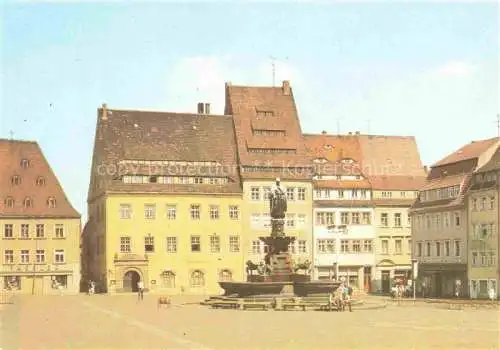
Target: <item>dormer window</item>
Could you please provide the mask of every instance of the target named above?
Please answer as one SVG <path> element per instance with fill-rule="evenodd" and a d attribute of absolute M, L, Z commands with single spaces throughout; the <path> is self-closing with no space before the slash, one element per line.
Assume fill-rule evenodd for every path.
<path fill-rule="evenodd" d="M 49 197 L 47 200 L 47 206 L 50 208 L 56 208 L 56 199 L 53 197 Z"/>
<path fill-rule="evenodd" d="M 324 146 L 323 144 L 323 149 L 327 151 L 329 151 L 333 149 L 334 148 L 333 146 L 329 144 L 325 144 Z"/>
<path fill-rule="evenodd" d="M 26 197 L 23 202 L 23 206 L 26 208 L 32 208 L 33 206 L 33 202 L 31 198 L 27 197 Z"/>
<path fill-rule="evenodd" d="M 14 198 L 9 196 L 10 197 L 5 198 L 4 203 L 5 207 L 9 208 L 13 208 L 14 206 L 14 202 L 15 204 Z"/>
<path fill-rule="evenodd" d="M 11 180 L 11 184 L 14 185 L 20 185 L 21 183 L 21 177 L 17 175 L 13 175 L 15 176 L 12 176 Z"/>
<path fill-rule="evenodd" d="M 349 158 L 345 158 L 340 161 L 344 164 L 350 164 L 354 163 L 354 160 Z"/>
<path fill-rule="evenodd" d="M 312 162 L 317 163 L 323 164 L 327 162 L 328 161 L 324 158 L 317 158 Z"/>
<path fill-rule="evenodd" d="M 20 166 L 25 169 L 29 168 L 30 164 L 30 163 L 28 159 L 21 159 Z"/>
<path fill-rule="evenodd" d="M 46 182 L 45 183 L 45 178 L 41 176 L 39 176 L 36 180 L 36 185 L 39 186 L 44 186 Z"/>

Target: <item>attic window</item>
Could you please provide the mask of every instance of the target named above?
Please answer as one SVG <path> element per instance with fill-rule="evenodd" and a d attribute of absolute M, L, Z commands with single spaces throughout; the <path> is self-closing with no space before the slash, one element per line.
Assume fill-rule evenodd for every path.
<path fill-rule="evenodd" d="M 345 164 L 350 164 L 354 163 L 354 160 L 349 158 L 345 158 L 340 161 Z"/>
<path fill-rule="evenodd" d="M 33 206 L 33 202 L 31 198 L 27 197 L 26 197 L 23 202 L 23 206 L 26 208 L 32 208 Z"/>
<path fill-rule="evenodd" d="M 150 176 L 149 178 L 149 182 L 152 183 L 157 183 L 158 181 L 158 177 L 156 176 Z"/>
<path fill-rule="evenodd" d="M 5 207 L 9 208 L 13 208 L 14 206 L 15 201 L 14 200 L 12 197 L 6 197 L 4 201 Z"/>
<path fill-rule="evenodd" d="M 29 160 L 27 159 L 22 159 L 20 163 L 21 167 L 25 169 L 29 168 L 30 164 Z"/>
<path fill-rule="evenodd" d="M 329 144 L 325 144 L 324 146 L 323 144 L 323 149 L 328 151 L 333 149 L 334 148 L 333 146 Z"/>
<path fill-rule="evenodd" d="M 323 164 L 327 162 L 327 159 L 323 158 L 317 158 L 312 162 L 316 163 L 320 163 Z"/>
<path fill-rule="evenodd" d="M 260 112 L 258 109 L 257 113 L 257 117 L 272 117 L 274 116 L 274 112 L 272 111 L 265 111 L 261 110 Z"/>
<path fill-rule="evenodd" d="M 50 208 L 55 208 L 56 206 L 56 199 L 53 197 L 49 197 L 47 200 L 47 206 Z"/>
<path fill-rule="evenodd" d="M 11 180 L 11 184 L 14 185 L 20 185 L 21 183 L 21 177 L 17 175 L 13 175 L 15 176 L 12 176 Z"/>
<path fill-rule="evenodd" d="M 256 136 L 285 136 L 286 134 L 285 130 L 276 130 L 258 129 L 254 129 L 253 131 L 253 135 Z"/>
<path fill-rule="evenodd" d="M 41 176 L 39 176 L 36 180 L 36 185 L 39 186 L 44 186 L 46 182 L 45 183 L 45 178 Z"/>
<path fill-rule="evenodd" d="M 295 154 L 297 150 L 293 149 L 288 149 L 268 148 L 248 148 L 248 152 L 251 153 L 259 153 L 278 154 Z"/>

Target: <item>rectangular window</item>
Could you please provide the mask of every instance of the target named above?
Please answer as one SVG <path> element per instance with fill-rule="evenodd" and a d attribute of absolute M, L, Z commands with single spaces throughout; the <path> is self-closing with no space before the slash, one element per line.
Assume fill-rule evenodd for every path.
<path fill-rule="evenodd" d="M 211 205 L 209 211 L 211 221 L 212 220 L 218 220 L 219 218 L 219 206 L 213 205 Z"/>
<path fill-rule="evenodd" d="M 132 206 L 129 204 L 120 204 L 120 219 L 131 219 L 132 213 Z"/>
<path fill-rule="evenodd" d="M 349 241 L 347 240 L 341 240 L 341 252 L 344 253 L 349 253 Z"/>
<path fill-rule="evenodd" d="M 191 236 L 191 252 L 201 252 L 201 237 L 199 236 Z"/>
<path fill-rule="evenodd" d="M 62 249 L 56 249 L 54 253 L 54 263 L 59 264 L 65 263 L 65 257 L 64 250 Z"/>
<path fill-rule="evenodd" d="M 234 205 L 230 205 L 229 208 L 229 216 L 231 220 L 238 220 L 239 218 L 239 207 Z"/>
<path fill-rule="evenodd" d="M 260 241 L 256 240 L 255 240 L 253 241 L 252 242 L 252 254 L 261 254 L 261 246 Z"/>
<path fill-rule="evenodd" d="M 192 220 L 200 220 L 200 205 L 196 205 L 194 204 L 190 206 L 190 216 Z"/>
<path fill-rule="evenodd" d="M 45 262 L 45 250 L 41 249 L 37 249 L 39 250 L 36 250 L 36 263 L 40 264 L 44 264 Z"/>
<path fill-rule="evenodd" d="M 445 241 L 444 244 L 444 255 L 446 256 L 450 256 L 450 241 Z"/>
<path fill-rule="evenodd" d="M 472 252 L 472 264 L 473 266 L 477 266 L 478 264 L 478 253 L 476 252 Z"/>
<path fill-rule="evenodd" d="M 396 239 L 395 242 L 395 254 L 402 254 L 402 240 L 400 239 Z"/>
<path fill-rule="evenodd" d="M 361 251 L 361 241 L 359 240 L 353 240 L 352 244 L 353 252 L 356 253 L 360 253 Z"/>
<path fill-rule="evenodd" d="M 362 217 L 362 223 L 366 225 L 370 225 L 371 223 L 371 213 L 367 212 L 363 212 Z"/>
<path fill-rule="evenodd" d="M 338 197 L 339 199 L 343 199 L 344 197 L 344 190 L 338 190 Z"/>
<path fill-rule="evenodd" d="M 408 251 L 407 253 L 411 255 L 412 249 L 412 240 L 410 239 L 408 239 Z"/>
<path fill-rule="evenodd" d="M 326 239 L 318 239 L 317 241 L 318 253 L 326 253 Z"/>
<path fill-rule="evenodd" d="M 431 254 L 431 244 L 430 242 L 426 242 L 426 255 L 428 258 Z"/>
<path fill-rule="evenodd" d="M 123 253 L 130 253 L 131 251 L 131 237 L 125 236 L 121 237 L 120 238 L 120 252 Z"/>
<path fill-rule="evenodd" d="M 213 253 L 220 253 L 221 249 L 220 244 L 220 236 L 213 234 L 215 235 L 210 236 L 210 252 Z"/>
<path fill-rule="evenodd" d="M 316 212 L 316 225 L 318 226 L 322 226 L 326 224 L 326 213 L 324 212 Z"/>
<path fill-rule="evenodd" d="M 5 224 L 4 227 L 4 238 L 13 238 L 13 224 Z"/>
<path fill-rule="evenodd" d="M 13 250 L 5 250 L 4 253 L 4 263 L 7 264 L 13 264 L 14 262 L 14 255 Z"/>
<path fill-rule="evenodd" d="M 495 197 L 493 196 L 490 197 L 489 208 L 491 210 L 493 210 L 495 206 Z"/>
<path fill-rule="evenodd" d="M 388 227 L 388 213 L 382 213 L 381 216 L 381 226 L 386 227 Z"/>
<path fill-rule="evenodd" d="M 299 214 L 298 216 L 297 225 L 300 227 L 304 227 L 306 223 L 306 215 L 304 214 Z"/>
<path fill-rule="evenodd" d="M 395 213 L 394 218 L 394 226 L 396 227 L 400 227 L 402 226 L 401 213 Z"/>
<path fill-rule="evenodd" d="M 367 195 L 367 191 L 366 190 L 362 190 L 361 189 L 360 194 L 361 199 L 366 199 Z"/>
<path fill-rule="evenodd" d="M 334 225 L 335 223 L 335 213 L 333 212 L 326 212 L 326 224 L 329 225 Z"/>
<path fill-rule="evenodd" d="M 480 261 L 482 267 L 483 266 L 487 266 L 487 256 L 486 252 L 480 252 L 481 262 Z"/>
<path fill-rule="evenodd" d="M 55 238 L 64 238 L 65 236 L 64 232 L 64 228 L 63 224 L 56 224 L 55 227 Z"/>
<path fill-rule="evenodd" d="M 441 256 L 441 242 L 437 241 L 439 242 L 436 242 L 436 256 L 439 257 Z"/>
<path fill-rule="evenodd" d="M 256 201 L 260 200 L 260 188 L 258 187 L 251 187 L 250 194 L 251 192 L 251 200 Z"/>
<path fill-rule="evenodd" d="M 419 257 L 423 256 L 422 255 L 422 244 L 423 243 L 419 242 L 417 244 L 417 250 L 416 255 Z"/>
<path fill-rule="evenodd" d="M 460 227 L 461 223 L 461 216 L 459 212 L 455 212 L 457 213 L 454 213 L 454 223 L 456 227 Z"/>
<path fill-rule="evenodd" d="M 369 253 L 373 252 L 373 244 L 372 240 L 364 240 L 363 245 L 363 250 L 365 253 Z"/>
<path fill-rule="evenodd" d="M 295 226 L 295 214 L 286 214 L 286 226 L 290 228 L 294 228 Z"/>
<path fill-rule="evenodd" d="M 300 201 L 305 201 L 306 199 L 306 188 L 299 187 L 297 190 L 297 199 Z"/>
<path fill-rule="evenodd" d="M 146 253 L 150 253 L 155 251 L 154 246 L 154 237 L 153 237 L 149 235 L 145 237 L 144 242 L 144 248 Z"/>
<path fill-rule="evenodd" d="M 24 239 L 28 239 L 29 237 L 29 224 L 21 224 L 21 238 Z"/>
<path fill-rule="evenodd" d="M 166 215 L 168 220 L 176 220 L 176 218 L 177 206 L 173 204 L 167 204 L 166 209 Z"/>
<path fill-rule="evenodd" d="M 348 225 L 349 223 L 349 213 L 347 212 L 343 212 L 339 213 L 341 214 L 341 224 L 344 225 Z"/>
<path fill-rule="evenodd" d="M 293 187 L 290 187 L 286 188 L 286 196 L 288 201 L 294 201 L 295 199 L 295 188 Z"/>
<path fill-rule="evenodd" d="M 351 212 L 351 216 L 352 224 L 355 225 L 359 225 L 360 223 L 360 213 L 358 212 L 353 212 L 352 214 Z"/>
<path fill-rule="evenodd" d="M 295 242 L 288 244 L 288 250 L 290 254 L 296 254 L 296 242 Z"/>
<path fill-rule="evenodd" d="M 307 253 L 307 245 L 305 240 L 299 240 L 298 243 L 298 249 L 299 253 Z"/>
<path fill-rule="evenodd" d="M 144 207 L 144 218 L 147 219 L 151 220 L 155 219 L 156 215 L 156 205 L 154 204 L 145 204 Z"/>
<path fill-rule="evenodd" d="M 44 231 L 45 225 L 43 224 L 36 224 L 36 238 L 44 238 L 45 236 L 45 229 Z"/>
<path fill-rule="evenodd" d="M 389 252 L 389 244 L 388 240 L 385 240 L 385 239 L 381 241 L 381 248 L 382 254 L 388 254 Z"/>
<path fill-rule="evenodd" d="M 461 251 L 460 242 L 459 240 L 455 240 L 454 243 L 454 252 L 456 257 L 459 257 L 461 255 Z"/>
<path fill-rule="evenodd" d="M 236 235 L 232 235 L 230 236 L 229 237 L 229 244 L 230 252 L 234 252 L 235 253 L 240 252 L 240 237 Z"/>
<path fill-rule="evenodd" d="M 24 264 L 28 264 L 30 262 L 29 255 L 29 250 L 21 250 L 21 256 L 20 254 L 21 259 L 21 263 Z"/>
<path fill-rule="evenodd" d="M 169 236 L 171 237 L 166 237 L 166 245 L 167 253 L 177 253 L 177 247 L 178 243 L 177 241 L 177 237 L 173 236 Z"/>
<path fill-rule="evenodd" d="M 263 199 L 267 201 L 268 200 L 270 199 L 271 191 L 271 187 L 266 187 L 268 186 L 264 187 L 263 188 Z"/>

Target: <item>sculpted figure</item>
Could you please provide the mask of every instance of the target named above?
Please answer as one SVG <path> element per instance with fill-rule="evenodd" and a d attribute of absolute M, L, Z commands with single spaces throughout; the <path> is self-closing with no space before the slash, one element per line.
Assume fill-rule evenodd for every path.
<path fill-rule="evenodd" d="M 270 203 L 270 214 L 272 219 L 284 219 L 287 208 L 286 194 L 280 186 L 280 179 L 277 177 L 275 186 L 272 190 L 269 197 Z"/>

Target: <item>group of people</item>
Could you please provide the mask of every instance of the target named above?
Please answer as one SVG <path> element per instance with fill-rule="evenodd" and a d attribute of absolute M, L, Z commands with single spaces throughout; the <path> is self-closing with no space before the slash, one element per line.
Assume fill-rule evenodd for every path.
<path fill-rule="evenodd" d="M 353 288 L 349 285 L 345 285 L 343 281 L 338 288 L 334 292 L 330 293 L 330 304 L 336 306 L 339 311 L 344 311 L 346 306 L 347 306 L 350 312 L 352 312 L 352 305 L 351 301 L 353 292 Z"/>

